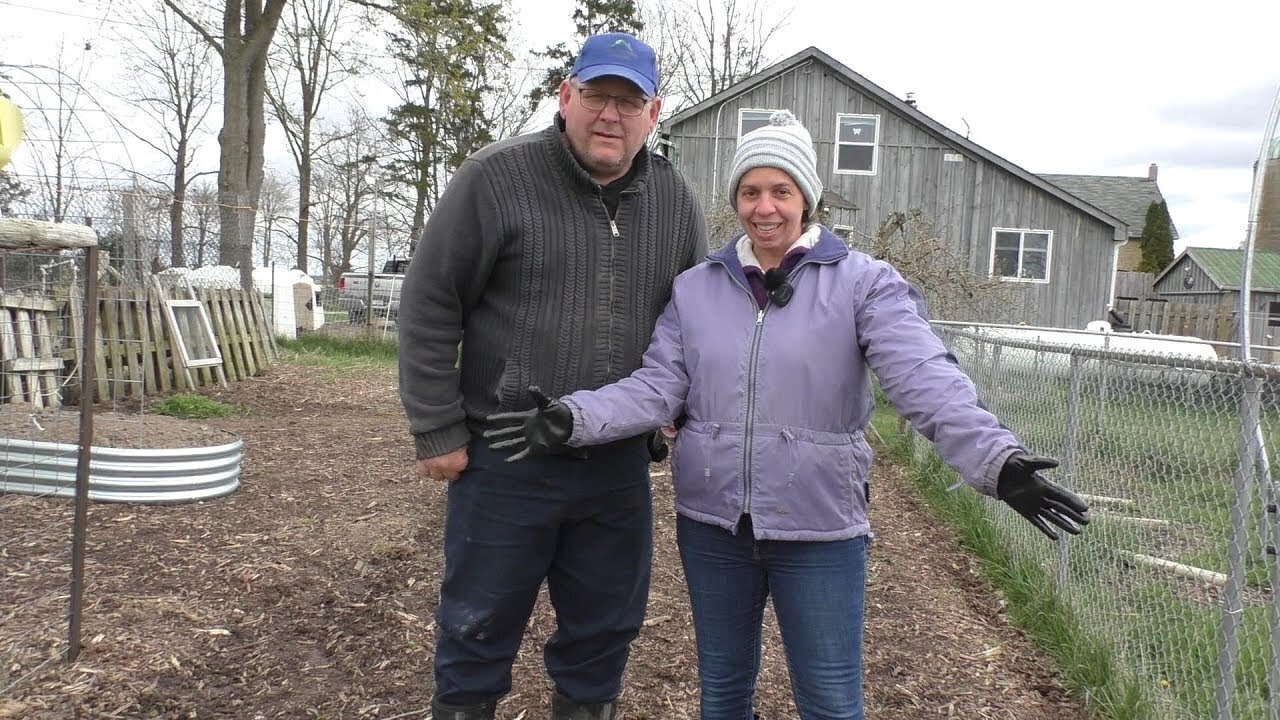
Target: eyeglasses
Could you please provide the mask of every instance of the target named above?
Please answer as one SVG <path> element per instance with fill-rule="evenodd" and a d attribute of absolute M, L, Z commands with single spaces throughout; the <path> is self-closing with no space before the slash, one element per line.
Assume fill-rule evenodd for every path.
<path fill-rule="evenodd" d="M 575 84 L 580 100 L 581 105 L 586 109 L 595 112 L 603 111 L 611 100 L 615 102 L 619 114 L 625 117 L 636 117 L 642 113 L 649 100 L 643 97 L 623 95 L 614 95 L 590 88 Z"/>

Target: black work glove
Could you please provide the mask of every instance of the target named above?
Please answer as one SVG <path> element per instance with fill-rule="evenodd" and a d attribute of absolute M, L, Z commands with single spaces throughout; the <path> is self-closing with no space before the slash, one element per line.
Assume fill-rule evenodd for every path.
<path fill-rule="evenodd" d="M 997 497 L 1023 516 L 1050 539 L 1056 540 L 1060 537 L 1050 524 L 1071 534 L 1080 534 L 1083 525 L 1089 523 L 1087 503 L 1077 495 L 1044 477 L 1039 471 L 1058 466 L 1058 461 L 1054 458 L 1016 454 L 1007 459 L 998 477 Z"/>
<path fill-rule="evenodd" d="M 572 411 L 558 400 L 549 400 L 537 386 L 529 386 L 528 390 L 536 405 L 534 409 L 489 415 L 487 422 L 494 427 L 483 432 L 483 437 L 491 441 L 490 447 L 494 449 L 517 449 L 520 450 L 507 458 L 506 462 L 514 462 L 533 455 L 578 454 L 566 445 L 573 432 L 573 420 Z"/>
<path fill-rule="evenodd" d="M 669 447 L 665 439 L 660 430 L 651 433 L 647 440 L 647 446 L 651 463 L 657 463 L 661 462 L 667 458 L 669 454 Z"/>

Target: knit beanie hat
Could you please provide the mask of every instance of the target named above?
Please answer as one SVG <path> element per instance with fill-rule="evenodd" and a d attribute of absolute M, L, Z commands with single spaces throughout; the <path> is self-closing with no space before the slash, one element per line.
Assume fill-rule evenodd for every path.
<path fill-rule="evenodd" d="M 806 222 L 816 210 L 823 187 L 816 166 L 816 156 L 811 135 L 788 110 L 780 110 L 773 113 L 769 120 L 769 124 L 751 131 L 742 137 L 734 155 L 729 185 L 730 203 L 737 210 L 737 189 L 743 175 L 750 170 L 759 167 L 769 167 L 781 169 L 789 174 L 802 192 L 807 202 Z"/>

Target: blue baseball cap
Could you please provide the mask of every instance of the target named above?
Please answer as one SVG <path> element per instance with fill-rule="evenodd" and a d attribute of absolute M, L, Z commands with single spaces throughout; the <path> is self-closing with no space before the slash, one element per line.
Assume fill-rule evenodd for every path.
<path fill-rule="evenodd" d="M 585 82 L 608 76 L 620 77 L 636 84 L 647 97 L 653 98 L 656 94 L 659 78 L 656 56 L 652 48 L 634 36 L 626 33 L 605 33 L 592 36 L 586 39 L 572 69 L 571 76 Z"/>

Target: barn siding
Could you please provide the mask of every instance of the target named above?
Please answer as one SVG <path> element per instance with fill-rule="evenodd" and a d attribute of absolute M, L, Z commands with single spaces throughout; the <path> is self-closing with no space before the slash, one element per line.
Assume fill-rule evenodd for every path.
<path fill-rule="evenodd" d="M 1078 209 L 1004 169 L 958 147 L 849 82 L 835 70 L 812 58 L 667 128 L 678 164 L 712 210 L 727 205 L 727 184 L 741 109 L 790 109 L 814 137 L 818 166 L 826 187 L 852 202 L 858 210 L 833 215 L 831 223 L 852 226 L 856 237 L 872 237 L 889 213 L 921 210 L 955 252 L 968 258 L 970 271 L 986 274 L 989 269 L 993 227 L 1051 230 L 1054 234 L 1049 284 L 1022 283 L 1025 302 L 1004 317 L 987 319 L 1081 328 L 1087 321 L 1105 317 L 1112 272 L 1114 227 Z M 834 174 L 837 113 L 867 114 L 880 116 L 877 171 L 874 175 Z M 961 155 L 961 162 L 945 160 L 947 154 Z"/>

